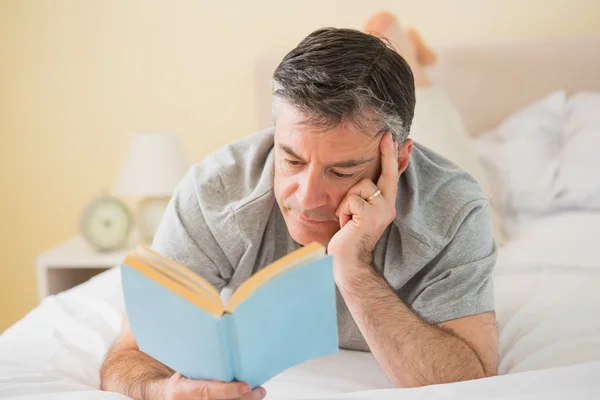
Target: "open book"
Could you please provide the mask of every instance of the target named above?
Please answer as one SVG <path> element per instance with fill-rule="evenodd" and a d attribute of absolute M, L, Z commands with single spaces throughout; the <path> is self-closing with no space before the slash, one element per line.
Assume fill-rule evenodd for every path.
<path fill-rule="evenodd" d="M 185 376 L 194 379 L 229 381 L 235 380 L 247 382 L 254 388 L 286 369 L 307 360 L 338 352 L 338 342 L 335 288 L 331 255 L 327 256 L 322 245 L 314 243 L 291 253 L 260 270 L 238 287 L 232 294 L 228 304 L 224 304 L 218 291 L 204 279 L 187 268 L 141 245 L 127 255 L 120 267 L 125 304 L 130 324 L 140 350 Z"/>

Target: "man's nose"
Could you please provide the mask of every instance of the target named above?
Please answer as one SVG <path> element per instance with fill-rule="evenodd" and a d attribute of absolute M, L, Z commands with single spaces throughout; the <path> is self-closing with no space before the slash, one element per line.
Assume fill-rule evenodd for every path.
<path fill-rule="evenodd" d="M 324 184 L 323 178 L 320 171 L 313 170 L 309 168 L 305 173 L 300 176 L 299 188 L 297 194 L 297 199 L 301 207 L 306 210 L 310 210 L 315 209 L 324 205 L 327 203 L 327 195 Z"/>

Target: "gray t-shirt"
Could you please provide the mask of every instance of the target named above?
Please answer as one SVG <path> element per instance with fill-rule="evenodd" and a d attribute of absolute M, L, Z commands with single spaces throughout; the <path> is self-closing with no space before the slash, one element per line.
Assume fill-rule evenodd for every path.
<path fill-rule="evenodd" d="M 491 274 L 498 254 L 492 234 L 489 202 L 474 179 L 454 164 L 427 148 L 415 142 L 408 167 L 398 180 L 397 217 L 384 232 L 374 250 L 374 264 L 402 300 L 426 321 L 435 323 L 494 310 Z M 152 245 L 155 250 L 191 268 L 220 290 L 226 285 L 234 289 L 260 269 L 301 246 L 290 237 L 273 193 L 274 163 L 274 144 L 273 129 L 268 129 L 223 147 L 192 167 L 178 185 L 162 219 Z M 368 351 L 367 345 L 338 290 L 337 297 L 339 340 L 341 348 Z"/>

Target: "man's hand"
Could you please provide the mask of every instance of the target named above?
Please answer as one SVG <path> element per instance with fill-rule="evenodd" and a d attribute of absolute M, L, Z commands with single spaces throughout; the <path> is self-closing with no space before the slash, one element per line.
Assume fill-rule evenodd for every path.
<path fill-rule="evenodd" d="M 220 400 L 238 399 L 249 400 L 259 400 L 265 398 L 266 392 L 264 388 L 258 387 L 253 390 L 247 383 L 239 382 L 226 383 L 218 381 L 206 381 L 187 379 L 178 373 L 176 373 L 168 379 L 165 385 L 164 394 L 164 398 L 170 400 L 189 400 L 193 399 L 202 400 L 207 400 L 211 399 Z"/>
<path fill-rule="evenodd" d="M 351 266 L 364 265 L 370 265 L 374 248 L 384 231 L 396 216 L 395 206 L 399 176 L 398 159 L 398 143 L 393 141 L 391 133 L 387 132 L 380 142 L 381 162 L 381 174 L 376 184 L 368 179 L 364 179 L 350 189 L 338 208 L 336 214 L 340 221 L 340 229 L 333 237 L 328 245 L 328 253 L 334 256 L 334 269 L 336 276 Z M 368 201 L 369 197 L 375 194 L 379 190 L 380 194 Z"/>

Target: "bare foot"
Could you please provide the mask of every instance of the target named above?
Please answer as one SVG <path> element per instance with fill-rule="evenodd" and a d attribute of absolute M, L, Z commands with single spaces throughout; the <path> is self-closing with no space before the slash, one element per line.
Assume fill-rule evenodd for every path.
<path fill-rule="evenodd" d="M 407 34 L 411 41 L 415 45 L 418 59 L 421 65 L 426 66 L 430 66 L 435 64 L 437 60 L 437 56 L 435 52 L 429 47 L 425 44 L 420 34 L 413 28 L 409 28 Z"/>
<path fill-rule="evenodd" d="M 413 71 L 416 86 L 428 86 L 432 84 L 425 72 L 425 67 L 434 64 L 436 60 L 436 55 L 425 43 L 416 30 L 412 29 L 407 31 L 403 30 L 395 16 L 388 11 L 382 11 L 372 16 L 367 22 L 365 28 L 365 32 L 376 36 L 383 36 L 392 42 L 395 46 L 398 53 L 402 55 Z"/>
<path fill-rule="evenodd" d="M 365 27 L 365 32 L 375 36 L 383 36 L 391 42 L 399 53 L 403 56 L 411 68 L 416 67 L 419 63 L 417 52 L 417 48 L 411 39 L 401 27 L 394 15 L 387 11 L 383 11 L 372 16 L 368 21 Z"/>
<path fill-rule="evenodd" d="M 391 26 L 397 23 L 396 17 L 391 13 L 387 11 L 383 11 L 373 15 L 367 22 L 365 28 L 365 32 L 369 33 L 373 32 L 378 33 L 383 36 Z"/>

